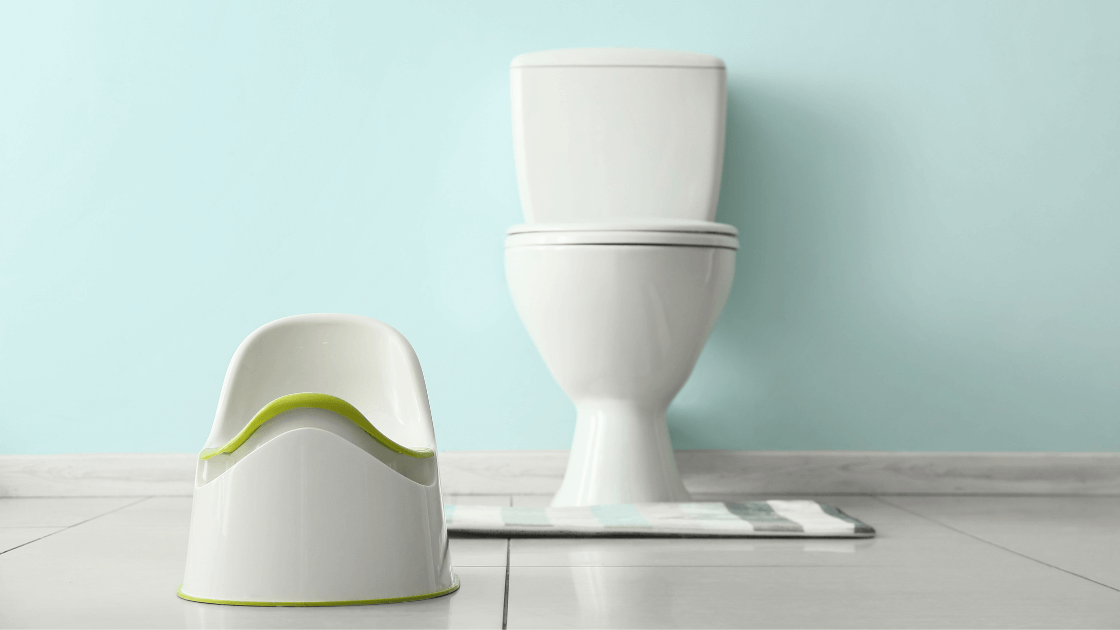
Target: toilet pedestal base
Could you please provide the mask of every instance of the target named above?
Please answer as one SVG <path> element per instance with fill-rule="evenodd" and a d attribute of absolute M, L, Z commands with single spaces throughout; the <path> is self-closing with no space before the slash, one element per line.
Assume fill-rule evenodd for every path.
<path fill-rule="evenodd" d="M 631 403 L 615 401 L 598 401 L 576 405 L 578 412 L 575 435 L 565 475 L 560 489 L 553 498 L 552 507 L 628 503 L 675 502 L 689 501 L 690 497 L 680 478 L 673 454 L 666 421 L 665 409 L 644 409 Z"/>

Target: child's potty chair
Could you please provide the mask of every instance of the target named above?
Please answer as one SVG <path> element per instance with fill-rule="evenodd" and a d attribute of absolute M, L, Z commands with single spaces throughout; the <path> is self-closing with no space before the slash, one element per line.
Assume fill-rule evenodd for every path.
<path fill-rule="evenodd" d="M 380 321 L 352 315 L 318 314 L 283 318 L 257 329 L 240 345 L 228 369 L 212 431 L 197 464 L 185 577 L 178 595 L 189 600 L 220 604 L 306 606 L 383 603 L 431 598 L 453 592 L 460 585 L 451 568 L 436 462 L 434 431 L 421 368 L 412 347 L 398 331 Z"/>

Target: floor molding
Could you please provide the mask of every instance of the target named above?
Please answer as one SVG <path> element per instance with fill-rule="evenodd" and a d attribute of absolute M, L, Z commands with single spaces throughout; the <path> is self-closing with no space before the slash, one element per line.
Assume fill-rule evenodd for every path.
<path fill-rule="evenodd" d="M 984 453 L 817 451 L 760 451 L 694 450 L 675 453 L 686 485 L 693 494 L 859 494 L 1120 495 L 1120 453 Z M 190 496 L 196 454 L 79 454 L 75 455 L 0 455 L 0 497 L 120 496 Z M 551 494 L 559 487 L 568 451 L 452 451 L 439 454 L 442 489 L 445 494 Z"/>
<path fill-rule="evenodd" d="M 154 496 L 190 496 L 193 491 L 194 463 L 198 457 L 193 454 L 106 454 L 27 455 L 0 455 L 0 496 L 9 497 Z"/>

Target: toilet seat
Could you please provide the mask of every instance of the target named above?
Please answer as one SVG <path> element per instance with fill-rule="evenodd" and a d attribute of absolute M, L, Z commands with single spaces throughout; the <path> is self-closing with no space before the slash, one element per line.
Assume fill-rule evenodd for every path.
<path fill-rule="evenodd" d="M 508 229 L 505 244 L 506 248 L 522 246 L 547 245 L 655 245 L 701 247 L 713 247 L 737 250 L 739 246 L 736 227 L 729 225 L 706 221 L 659 219 L 642 219 L 626 221 L 595 223 L 535 223 L 516 225 Z"/>

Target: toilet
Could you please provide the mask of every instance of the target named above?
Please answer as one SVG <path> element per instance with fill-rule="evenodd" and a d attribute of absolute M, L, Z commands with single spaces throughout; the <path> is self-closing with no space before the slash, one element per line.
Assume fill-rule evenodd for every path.
<path fill-rule="evenodd" d="M 726 74 L 723 62 L 714 56 L 690 52 L 643 49 L 572 49 L 531 53 L 514 58 L 511 67 L 513 135 L 518 184 L 525 223 L 509 228 L 505 244 L 505 271 L 515 307 L 550 372 L 575 405 L 577 414 L 574 438 L 565 475 L 552 506 L 689 501 L 673 457 L 665 411 L 688 378 L 725 303 L 732 284 L 738 240 L 736 227 L 715 222 L 724 147 Z"/>

